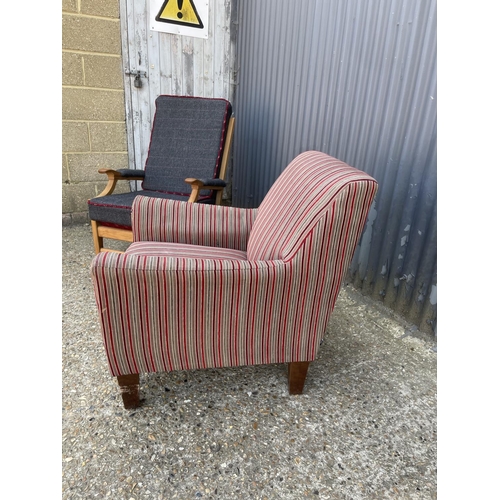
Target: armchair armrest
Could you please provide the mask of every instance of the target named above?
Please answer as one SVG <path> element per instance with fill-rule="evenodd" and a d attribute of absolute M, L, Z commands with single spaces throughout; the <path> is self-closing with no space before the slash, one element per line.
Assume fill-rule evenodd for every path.
<path fill-rule="evenodd" d="M 137 180 L 144 179 L 145 177 L 145 170 L 139 169 L 120 169 L 116 170 L 121 176 L 121 178 L 125 179 L 132 179 Z"/>
<path fill-rule="evenodd" d="M 106 174 L 108 178 L 108 183 L 104 189 L 97 197 L 100 197 L 112 194 L 116 186 L 117 180 L 143 180 L 145 175 L 145 170 L 124 169 L 120 169 L 116 170 L 102 168 L 97 171 L 102 174 Z"/>
<path fill-rule="evenodd" d="M 196 202 L 199 196 L 200 191 L 203 189 L 219 190 L 223 190 L 227 183 L 222 179 L 206 179 L 186 178 L 185 182 L 191 185 L 192 192 L 188 201 L 192 203 Z"/>
<path fill-rule="evenodd" d="M 200 204 L 174 200 L 146 197 L 138 195 L 134 200 L 132 208 L 132 228 L 134 241 L 157 241 L 177 243 L 181 243 L 246 250 L 247 242 L 252 225 L 257 215 L 257 209 L 248 209 L 216 205 Z"/>
<path fill-rule="evenodd" d="M 207 258 L 178 258 L 102 252 L 92 260 L 91 270 L 110 371 L 114 376 L 154 371 L 153 366 L 159 371 L 295 361 L 304 359 L 309 353 L 303 351 L 311 345 L 310 351 L 318 346 L 320 340 L 308 343 L 311 327 L 306 320 L 297 328 L 297 309 L 305 308 L 301 294 L 293 294 L 291 306 L 281 313 L 282 301 L 289 291 L 293 266 L 282 261 L 265 261 L 227 260 L 211 257 L 207 249 Z M 271 282 L 274 294 L 269 292 Z"/>

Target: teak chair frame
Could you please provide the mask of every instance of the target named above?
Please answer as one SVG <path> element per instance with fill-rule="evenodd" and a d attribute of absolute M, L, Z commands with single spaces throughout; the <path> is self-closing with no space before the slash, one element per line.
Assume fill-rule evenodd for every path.
<path fill-rule="evenodd" d="M 104 225 L 95 220 L 91 220 L 91 224 L 95 254 L 106 251 L 122 252 L 118 250 L 104 247 L 104 238 L 118 240 L 133 243 L 132 229 L 118 228 Z M 221 205 L 224 187 L 222 186 L 206 186 L 202 179 L 186 178 L 185 182 L 191 186 L 191 192 L 187 202 L 194 203 L 198 200 L 201 190 L 206 189 L 217 191 L 215 202 L 216 205 Z M 119 180 L 133 181 L 144 180 L 144 176 L 132 176 L 123 177 L 117 170 L 103 168 L 98 170 L 99 173 L 106 174 L 108 178 L 108 182 L 103 191 L 96 197 L 103 197 L 112 194 Z M 231 116 L 229 120 L 218 179 L 225 180 L 231 147 L 234 133 L 235 117 Z"/>

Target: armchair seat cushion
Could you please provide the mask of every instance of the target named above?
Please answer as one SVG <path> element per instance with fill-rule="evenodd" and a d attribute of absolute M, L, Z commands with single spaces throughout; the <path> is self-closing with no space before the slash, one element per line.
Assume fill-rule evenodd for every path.
<path fill-rule="evenodd" d="M 175 243 L 155 242 L 143 241 L 145 242 L 136 242 L 131 244 L 125 253 L 131 255 L 157 256 L 164 257 L 198 259 L 231 260 L 247 260 L 247 255 L 245 251 L 226 248 L 212 247 L 197 245 Z"/>
<path fill-rule="evenodd" d="M 188 201 L 189 195 L 167 193 L 155 191 L 142 190 L 127 193 L 117 194 L 93 198 L 88 201 L 89 215 L 89 219 L 98 221 L 104 225 L 109 225 L 126 228 L 131 228 L 131 210 L 133 201 L 137 195 L 156 198 L 170 199 L 184 201 Z M 199 202 L 205 201 L 200 198 Z"/>

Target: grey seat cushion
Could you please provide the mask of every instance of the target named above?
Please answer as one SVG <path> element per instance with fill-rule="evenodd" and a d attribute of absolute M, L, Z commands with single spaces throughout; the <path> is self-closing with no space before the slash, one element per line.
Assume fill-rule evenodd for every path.
<path fill-rule="evenodd" d="M 134 192 L 108 195 L 108 196 L 94 198 L 88 201 L 89 214 L 90 220 L 95 220 L 108 225 L 125 228 L 131 228 L 131 209 L 134 198 L 138 195 L 160 198 L 164 198 L 178 200 L 187 201 L 187 197 L 152 191 L 136 191 Z"/>

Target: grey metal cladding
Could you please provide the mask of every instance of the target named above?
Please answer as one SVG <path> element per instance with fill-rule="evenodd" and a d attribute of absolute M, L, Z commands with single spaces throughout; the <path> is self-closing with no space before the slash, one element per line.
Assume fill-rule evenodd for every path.
<path fill-rule="evenodd" d="M 436 0 L 369 1 L 365 0 L 274 0 L 246 0 L 239 3 L 238 66 L 235 111 L 238 121 L 235 131 L 233 185 L 232 197 L 234 206 L 256 207 L 279 174 L 296 155 L 308 149 L 324 151 L 374 176 L 379 181 L 379 191 L 347 279 L 368 295 L 381 299 L 385 304 L 403 315 L 423 332 L 436 333 L 437 281 L 436 259 L 437 220 L 436 216 L 437 176 L 436 132 L 437 110 Z"/>

